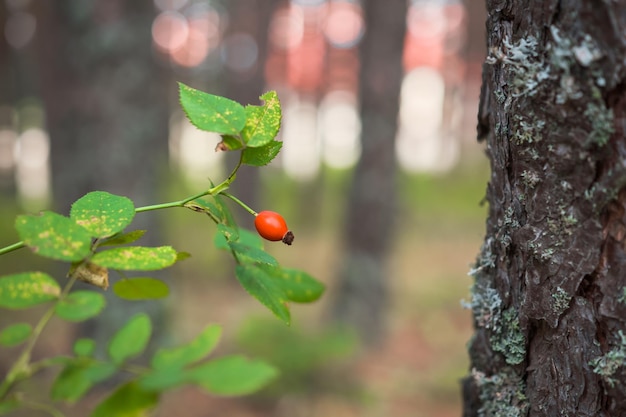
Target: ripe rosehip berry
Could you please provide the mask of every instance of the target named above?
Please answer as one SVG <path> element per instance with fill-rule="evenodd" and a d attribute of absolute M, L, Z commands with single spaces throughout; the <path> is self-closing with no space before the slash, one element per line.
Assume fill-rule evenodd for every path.
<path fill-rule="evenodd" d="M 294 236 L 292 232 L 288 230 L 285 220 L 280 214 L 270 211 L 260 211 L 255 218 L 255 227 L 261 237 L 271 241 L 282 241 L 289 246 L 293 243 Z"/>

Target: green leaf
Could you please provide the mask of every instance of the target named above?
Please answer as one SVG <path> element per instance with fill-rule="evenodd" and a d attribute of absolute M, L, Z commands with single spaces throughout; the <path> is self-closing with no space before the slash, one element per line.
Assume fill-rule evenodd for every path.
<path fill-rule="evenodd" d="M 203 211 L 218 222 L 234 228 L 236 228 L 236 223 L 227 205 L 224 203 L 222 198 L 218 195 L 211 196 L 212 201 L 208 201 L 206 197 L 196 199 L 186 205 L 197 211 Z"/>
<path fill-rule="evenodd" d="M 5 327 L 0 333 L 0 345 L 9 346 L 7 347 L 18 345 L 22 343 L 28 339 L 32 332 L 32 326 L 27 323 L 18 323 Z"/>
<path fill-rule="evenodd" d="M 215 246 L 219 249 L 230 250 L 229 242 L 238 240 L 239 236 L 239 229 L 235 228 L 219 223 L 217 226 L 217 232 L 214 237 L 214 242 Z"/>
<path fill-rule="evenodd" d="M 172 368 L 174 369 L 156 370 L 152 371 L 142 376 L 138 382 L 141 388 L 151 391 L 164 391 L 186 384 L 190 382 L 188 371 L 184 369 Z"/>
<path fill-rule="evenodd" d="M 264 362 L 251 360 L 240 356 L 226 356 L 221 358 L 208 362 L 202 364 L 189 371 L 192 380 L 210 393 L 221 395 L 242 395 L 252 393 L 260 389 L 276 377 L 278 373 L 276 369 L 270 365 Z"/>
<path fill-rule="evenodd" d="M 221 327 L 217 325 L 209 325 L 193 340 L 188 343 L 178 347 L 166 349 L 166 348 L 159 349 L 153 357 L 151 363 L 153 368 L 158 370 L 182 368 L 192 363 L 199 361 L 211 353 L 216 347 L 221 335 Z"/>
<path fill-rule="evenodd" d="M 237 150 L 242 148 L 243 146 L 242 142 L 236 137 L 231 135 L 222 135 L 222 143 L 227 150 Z"/>
<path fill-rule="evenodd" d="M 177 258 L 177 253 L 171 246 L 151 247 L 144 247 L 136 246 L 134 247 L 123 247 L 111 249 L 97 253 L 91 258 L 92 263 L 105 267 L 122 270 L 140 270 L 145 271 L 163 269 L 175 263 Z"/>
<path fill-rule="evenodd" d="M 135 208 L 133 202 L 126 197 L 118 196 L 102 191 L 95 191 L 87 194 L 73 203 L 70 212 L 70 218 L 90 232 L 92 236 L 101 238 L 115 235 L 123 230 L 131 223 L 135 213 Z"/>
<path fill-rule="evenodd" d="M 169 287 L 162 281 L 148 277 L 137 277 L 120 280 L 116 282 L 113 287 L 114 293 L 123 299 L 130 300 L 140 300 L 157 299 L 167 297 L 169 293 Z"/>
<path fill-rule="evenodd" d="M 182 83 L 178 83 L 179 87 L 180 102 L 182 107 L 190 122 L 200 130 L 222 134 L 236 135 L 242 130 L 246 123 L 246 111 L 240 104 L 232 100 L 222 97 L 209 94 L 192 88 Z"/>
<path fill-rule="evenodd" d="M 260 249 L 263 249 L 264 245 L 263 246 L 263 241 L 257 232 L 252 232 L 246 229 L 239 229 L 239 238 L 236 240 L 240 243 L 249 247 Z"/>
<path fill-rule="evenodd" d="M 146 230 L 135 230 L 125 233 L 120 233 L 113 236 L 101 242 L 98 246 L 103 246 L 120 245 L 132 243 L 141 238 L 146 232 Z"/>
<path fill-rule="evenodd" d="M 263 106 L 257 106 L 249 105 L 245 107 L 246 115 L 246 121 L 245 126 L 241 132 L 241 136 L 248 147 L 260 147 L 265 145 L 275 138 L 280 128 L 281 120 L 281 108 L 279 99 L 275 91 L 270 91 L 259 97 L 265 102 Z"/>
<path fill-rule="evenodd" d="M 246 291 L 269 309 L 280 319 L 288 325 L 290 324 L 290 312 L 287 303 L 288 299 L 281 288 L 277 283 L 275 278 L 268 274 L 264 269 L 251 265 L 237 265 L 235 272 L 237 278 Z"/>
<path fill-rule="evenodd" d="M 22 241 L 35 253 L 41 256 L 64 261 L 80 261 L 90 254 L 91 236 L 87 230 L 68 218 L 52 212 L 44 212 L 39 215 L 21 215 L 16 218 L 15 227 Z"/>
<path fill-rule="evenodd" d="M 114 363 L 119 364 L 142 353 L 146 348 L 151 334 L 152 328 L 151 322 L 148 316 L 144 313 L 140 313 L 131 318 L 113 337 L 109 345 L 108 351 L 110 356 Z"/>
<path fill-rule="evenodd" d="M 82 398 L 94 385 L 107 379 L 114 375 L 117 369 L 115 365 L 110 363 L 94 361 L 90 359 L 83 358 L 71 362 L 60 372 L 51 388 L 51 398 L 56 401 L 65 401 L 70 403 L 74 403 Z"/>
<path fill-rule="evenodd" d="M 61 294 L 61 289 L 55 280 L 48 275 L 42 272 L 26 272 L 5 276 L 0 279 L 0 307 L 11 309 L 23 309 L 38 305 L 57 298 Z"/>
<path fill-rule="evenodd" d="M 282 148 L 283 142 L 275 141 L 271 141 L 263 146 L 254 148 L 249 147 L 243 150 L 242 163 L 252 166 L 263 166 L 269 164 L 278 154 Z"/>
<path fill-rule="evenodd" d="M 234 252 L 236 256 L 238 261 L 243 264 L 255 264 L 255 263 L 275 266 L 279 265 L 275 258 L 263 250 L 256 247 L 249 246 L 238 242 L 228 242 L 229 246 Z"/>
<path fill-rule="evenodd" d="M 98 405 L 92 413 L 90 417 L 146 417 L 149 411 L 157 405 L 159 398 L 159 393 L 152 391 L 148 391 L 142 388 L 137 382 L 131 381 L 117 388 L 114 393 Z"/>
<path fill-rule="evenodd" d="M 96 316 L 104 309 L 106 302 L 104 297 L 101 293 L 90 291 L 81 290 L 72 292 L 55 306 L 55 313 L 62 319 L 73 322 L 78 322 L 86 320 Z"/>
<path fill-rule="evenodd" d="M 80 357 L 87 357 L 92 356 L 95 351 L 96 345 L 95 340 L 88 338 L 81 338 L 74 343 L 73 350 L 75 354 Z"/>
<path fill-rule="evenodd" d="M 290 301 L 301 303 L 305 303 L 312 302 L 320 298 L 326 288 L 322 283 L 303 271 L 292 269 L 284 269 L 274 268 L 275 272 L 274 275 L 277 279 L 277 283 L 282 289 Z"/>
<path fill-rule="evenodd" d="M 14 396 L 10 398 L 5 398 L 4 400 L 0 400 L 0 415 L 3 415 L 8 413 L 16 409 L 20 408 L 21 402 Z"/>

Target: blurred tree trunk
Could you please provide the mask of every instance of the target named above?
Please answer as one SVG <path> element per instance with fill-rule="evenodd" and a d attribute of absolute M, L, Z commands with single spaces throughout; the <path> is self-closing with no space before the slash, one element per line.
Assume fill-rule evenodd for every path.
<path fill-rule="evenodd" d="M 51 140 L 51 159 L 54 199 L 57 210 L 67 213 L 71 203 L 89 191 L 102 190 L 132 198 L 138 206 L 157 202 L 157 181 L 166 161 L 168 130 L 168 83 L 163 73 L 154 63 L 152 54 L 151 27 L 154 12 L 152 2 L 113 0 L 66 0 L 35 3 L 38 25 L 37 41 L 41 88 Z M 126 303 L 119 309 L 120 299 L 109 297 L 109 305 L 96 326 L 86 329 L 102 343 L 136 310 L 153 312 L 153 319 L 163 313 L 161 304 Z M 159 232 L 155 217 L 147 212 L 137 217 L 131 227 L 148 230 L 147 240 L 158 241 Z"/>
<path fill-rule="evenodd" d="M 486 237 L 473 271 L 472 303 L 475 332 L 470 344 L 471 374 L 464 381 L 464 416 L 626 416 L 626 135 L 626 16 L 623 3 L 586 0 L 517 2 L 488 0 L 488 56 L 484 67 L 479 122 L 479 139 L 486 141 L 492 172 L 487 191 L 489 206 Z"/>
<path fill-rule="evenodd" d="M 248 35 L 256 42 L 257 54 L 255 63 L 248 69 L 244 71 L 237 71 L 227 68 L 224 74 L 226 89 L 224 95 L 245 105 L 247 104 L 260 105 L 259 96 L 264 93 L 265 83 L 265 65 L 268 47 L 268 31 L 272 15 L 279 0 L 230 0 L 228 4 L 229 16 L 229 24 L 227 37 L 234 35 Z M 254 207 L 258 201 L 259 180 L 258 169 L 244 165 L 239 170 L 237 179 L 232 186 L 235 193 Z M 236 53 L 239 51 L 227 51 L 227 53 Z"/>
<path fill-rule="evenodd" d="M 396 133 L 400 90 L 403 74 L 402 57 L 406 23 L 406 0 L 395 0 L 386 2 L 367 0 L 361 3 L 364 9 L 366 31 L 360 45 L 360 57 L 361 69 L 359 89 L 362 126 L 362 154 L 356 168 L 348 198 L 345 235 L 346 250 L 340 270 L 337 293 L 333 306 L 334 319 L 355 327 L 365 343 L 376 343 L 382 335 L 384 327 L 384 315 L 388 302 L 388 289 L 386 273 L 386 258 L 390 247 L 395 213 L 395 170 L 394 140 Z"/>

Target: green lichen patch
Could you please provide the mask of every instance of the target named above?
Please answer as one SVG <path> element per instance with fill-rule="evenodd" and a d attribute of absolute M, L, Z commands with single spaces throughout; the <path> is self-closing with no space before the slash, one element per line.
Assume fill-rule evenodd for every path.
<path fill-rule="evenodd" d="M 593 372 L 603 377 L 604 381 L 611 387 L 614 387 L 620 381 L 613 376 L 617 373 L 618 369 L 626 366 L 626 336 L 620 329 L 619 334 L 620 340 L 618 345 L 605 354 L 594 359 L 589 362 L 589 365 L 593 367 Z"/>
<path fill-rule="evenodd" d="M 479 397 L 481 402 L 481 406 L 478 411 L 478 417 L 519 417 L 526 416 L 529 408 L 529 404 L 525 392 L 526 386 L 524 380 L 511 368 L 504 368 L 500 373 L 489 376 L 475 369 L 472 370 L 472 377 L 480 392 Z"/>
<path fill-rule="evenodd" d="M 521 330 L 517 310 L 510 308 L 505 310 L 501 313 L 500 317 L 495 323 L 491 340 L 491 344 L 494 351 L 499 352 L 503 354 L 506 362 L 511 365 L 516 365 L 522 363 L 526 356 L 526 339 Z"/>
<path fill-rule="evenodd" d="M 560 316 L 563 312 L 569 308 L 570 302 L 572 298 L 563 288 L 557 286 L 556 292 L 552 294 L 552 308 L 555 313 Z"/>

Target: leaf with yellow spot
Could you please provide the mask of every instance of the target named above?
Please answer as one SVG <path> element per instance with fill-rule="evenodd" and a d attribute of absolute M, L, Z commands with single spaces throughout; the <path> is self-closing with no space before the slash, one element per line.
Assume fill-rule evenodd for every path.
<path fill-rule="evenodd" d="M 53 212 L 46 211 L 38 215 L 21 215 L 16 218 L 15 227 L 22 241 L 36 254 L 49 258 L 66 261 L 79 261 L 90 255 L 91 237 L 89 232 L 69 218 Z"/>
<path fill-rule="evenodd" d="M 290 301 L 301 303 L 306 303 L 315 301 L 320 298 L 325 290 L 325 285 L 308 274 L 302 271 L 293 269 L 285 269 L 283 268 L 276 271 L 275 275 L 277 279 L 278 286 L 282 289 Z"/>
<path fill-rule="evenodd" d="M 143 271 L 163 269 L 175 263 L 177 259 L 177 253 L 171 246 L 149 247 L 134 246 L 132 247 L 124 247 L 116 248 L 96 253 L 92 258 L 91 262 L 103 267 L 121 270 L 139 270 Z"/>
<path fill-rule="evenodd" d="M 269 144 L 276 136 L 280 128 L 282 112 L 280 102 L 275 91 L 269 91 L 259 98 L 265 102 L 262 106 L 247 105 L 245 109 L 246 111 L 246 123 L 241 133 L 244 142 L 249 147 L 259 147 Z"/>
<path fill-rule="evenodd" d="M 180 104 L 191 123 L 199 129 L 205 131 L 229 135 L 238 135 L 246 123 L 246 113 L 242 105 L 232 100 L 222 97 L 209 94 L 192 88 L 182 83 L 179 83 L 179 90 Z"/>
<path fill-rule="evenodd" d="M 46 302 L 58 298 L 61 292 L 60 288 L 56 281 L 50 276 L 42 272 L 25 272 L 6 276 L 0 278 L 0 307 L 11 309 L 23 309 L 35 306 Z"/>
<path fill-rule="evenodd" d="M 128 198 L 111 194 L 107 192 L 99 191 L 89 192 L 71 205 L 70 218 L 90 232 L 92 236 L 101 238 L 111 236 L 123 230 L 131 223 L 135 213 L 135 208 L 133 202 Z"/>

